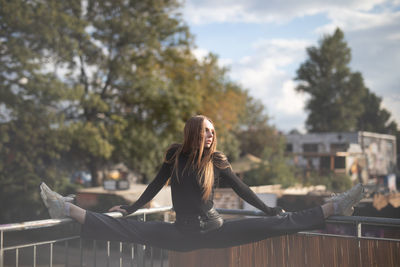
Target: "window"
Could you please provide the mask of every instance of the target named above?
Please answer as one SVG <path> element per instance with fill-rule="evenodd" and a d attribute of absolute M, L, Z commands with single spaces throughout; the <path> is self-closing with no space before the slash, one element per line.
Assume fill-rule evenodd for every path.
<path fill-rule="evenodd" d="M 289 143 L 287 143 L 286 146 L 286 150 L 284 151 L 289 152 L 293 152 L 293 144 Z"/>
<path fill-rule="evenodd" d="M 323 170 L 330 170 L 330 163 L 331 165 L 330 161 L 331 161 L 329 156 L 324 156 L 320 158 L 320 168 Z"/>
<path fill-rule="evenodd" d="M 345 167 L 345 157 L 337 157 L 337 155 L 334 159 L 334 168 L 337 169 L 344 169 Z"/>
<path fill-rule="evenodd" d="M 348 147 L 348 144 L 344 143 L 333 143 L 331 144 L 330 145 L 330 151 L 333 152 L 343 152 L 347 151 Z"/>
<path fill-rule="evenodd" d="M 318 152 L 318 144 L 316 143 L 307 143 L 303 144 L 303 152 Z"/>

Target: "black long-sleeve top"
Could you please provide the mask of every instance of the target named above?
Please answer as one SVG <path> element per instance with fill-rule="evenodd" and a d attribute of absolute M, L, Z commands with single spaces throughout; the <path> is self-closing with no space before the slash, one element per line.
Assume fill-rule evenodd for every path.
<path fill-rule="evenodd" d="M 183 172 L 189 157 L 182 153 L 179 157 L 178 171 L 179 177 L 179 181 L 176 177 L 176 173 L 173 169 L 175 164 L 166 162 L 175 154 L 177 148 L 172 148 L 167 151 L 166 160 L 162 165 L 154 180 L 150 183 L 146 189 L 135 203 L 130 206 L 120 206 L 129 213 L 133 213 L 152 199 L 162 188 L 171 176 L 171 191 L 173 206 L 176 213 L 183 215 L 196 215 L 203 214 L 213 207 L 213 201 L 214 189 L 207 201 L 202 200 L 202 189 L 198 182 L 199 178 L 196 170 L 191 165 Z M 214 177 L 215 185 L 221 179 L 226 183 L 230 185 L 235 192 L 243 199 L 250 204 L 259 209 L 268 215 L 276 215 L 281 210 L 269 207 L 262 202 L 248 186 L 244 183 L 235 175 L 230 167 L 220 169 L 214 165 Z"/>

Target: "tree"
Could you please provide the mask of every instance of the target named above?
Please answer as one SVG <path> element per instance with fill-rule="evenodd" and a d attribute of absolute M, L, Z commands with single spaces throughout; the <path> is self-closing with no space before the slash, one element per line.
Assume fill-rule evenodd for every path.
<path fill-rule="evenodd" d="M 236 137 L 240 142 L 240 150 L 242 155 L 251 154 L 262 159 L 262 160 L 255 169 L 249 171 L 244 174 L 244 181 L 250 185 L 280 184 L 286 187 L 296 183 L 294 168 L 288 164 L 288 160 L 285 156 L 285 140 L 281 133 L 278 132 L 277 129 L 269 124 L 269 118 L 265 111 L 265 106 L 259 101 L 247 95 L 244 112 L 241 113 L 239 125 L 234 132 Z"/>
<path fill-rule="evenodd" d="M 245 173 L 244 177 L 244 181 L 248 184 L 254 186 L 258 185 L 273 184 L 281 184 L 284 188 L 298 183 L 295 176 L 295 167 L 288 164 L 288 158 L 284 155 L 285 149 L 285 141 L 282 135 L 277 135 L 275 138 L 276 144 L 272 146 L 265 146 L 261 158 L 262 160 L 255 169 L 249 171 Z"/>
<path fill-rule="evenodd" d="M 351 59 L 351 51 L 344 39 L 344 34 L 340 29 L 336 29 L 333 35 L 324 36 L 320 42 L 319 47 L 311 47 L 307 48 L 308 59 L 303 63 L 297 71 L 296 80 L 301 81 L 295 90 L 308 93 L 311 96 L 306 105 L 309 115 L 306 122 L 307 129 L 311 132 L 344 131 L 352 131 L 357 130 L 357 120 L 364 110 L 362 101 L 367 91 L 363 81 L 362 75 L 358 72 L 352 72 L 348 65 Z"/>
<path fill-rule="evenodd" d="M 234 134 L 248 100 L 247 92 L 227 78 L 227 69 L 219 67 L 217 56 L 210 54 L 204 61 L 199 61 L 192 55 L 193 41 L 188 29 L 178 13 L 178 1 L 93 1 L 72 0 L 68 1 L 47 0 L 43 1 L 0 1 L 0 137 L 0 177 L 2 208 L 1 219 L 8 218 L 19 219 L 17 213 L 25 209 L 27 199 L 41 207 L 36 187 L 42 179 L 58 190 L 66 185 L 67 177 L 76 169 L 90 170 L 94 186 L 100 183 L 99 172 L 108 164 L 123 162 L 150 180 L 162 160 L 164 151 L 170 143 L 181 141 L 183 125 L 190 116 L 201 113 L 210 116 L 215 122 L 222 150 L 232 159 L 239 154 L 239 142 Z M 34 208 L 19 214 L 28 218 L 37 215 Z M 15 197 L 10 206 L 11 195 Z"/>
<path fill-rule="evenodd" d="M 368 91 L 362 100 L 365 107 L 363 112 L 358 119 L 358 130 L 365 131 L 396 135 L 396 152 L 400 151 L 400 131 L 396 122 L 391 119 L 391 113 L 387 110 L 381 106 L 382 99 L 378 96 L 372 92 Z M 397 166 L 400 166 L 400 158 L 398 154 L 397 159 Z"/>
<path fill-rule="evenodd" d="M 4 14 L 9 9 L 23 15 L 17 20 L 9 15 L 3 17 L 6 33 L 4 45 L 8 50 L 17 43 L 16 54 L 20 57 L 16 59 L 25 77 L 30 80 L 33 72 L 47 80 L 45 74 L 53 73 L 54 84 L 48 84 L 42 89 L 51 94 L 63 91 L 65 95 L 52 104 L 59 114 L 63 114 L 71 139 L 71 146 L 66 156 L 72 160 L 76 168 L 83 168 L 91 170 L 93 185 L 99 185 L 98 174 L 103 163 L 119 159 L 119 152 L 116 148 L 132 131 L 131 126 L 135 127 L 133 137 L 137 137 L 146 132 L 143 128 L 158 127 L 155 135 L 159 137 L 166 131 L 176 127 L 177 120 L 167 116 L 171 114 L 164 108 L 170 108 L 176 92 L 171 92 L 171 86 L 162 66 L 175 59 L 171 57 L 171 50 L 177 50 L 174 55 L 178 57 L 188 49 L 191 41 L 187 28 L 175 11 L 178 6 L 176 1 L 78 1 L 17 1 L 13 3 L 3 2 Z M 146 159 L 145 149 L 139 152 Z M 152 140 L 154 145 L 159 143 L 157 138 Z M 26 92 L 30 97 L 37 92 Z M 127 144 L 131 149 L 137 146 Z M 17 54 L 26 55 L 23 59 Z M 21 77 L 21 73 L 16 73 L 15 76 Z M 133 139 L 126 138 L 123 143 Z M 129 152 L 139 154 L 137 150 Z M 40 63 L 32 66 L 35 61 Z"/>
<path fill-rule="evenodd" d="M 176 11 L 177 3 L 173 1 L 142 1 L 138 2 L 122 1 L 0 1 L 0 82 L 0 138 L 0 157 L 4 160 L 0 166 L 0 182 L 2 190 L 2 218 L 18 219 L 17 213 L 28 218 L 37 211 L 31 207 L 29 212 L 24 213 L 25 202 L 31 200 L 38 205 L 37 186 L 42 179 L 58 189 L 63 179 L 74 169 L 83 168 L 91 171 L 94 185 L 99 183 L 98 174 L 105 163 L 118 162 L 123 156 L 136 155 L 134 163 L 128 158 L 126 162 L 145 174 L 154 172 L 155 165 L 151 171 L 148 162 L 160 161 L 164 152 L 152 153 L 148 151 L 161 151 L 165 149 L 167 141 L 172 139 L 182 124 L 183 116 L 196 111 L 190 92 L 186 91 L 179 99 L 181 104 L 177 107 L 176 100 L 179 93 L 175 86 L 177 82 L 167 72 L 166 65 L 172 65 L 181 58 L 185 59 L 190 52 L 191 37 Z M 10 206 L 10 195 L 16 196 Z"/>
<path fill-rule="evenodd" d="M 65 175 L 61 159 L 61 154 L 68 149 L 70 140 L 66 133 L 62 118 L 57 112 L 57 103 L 65 96 L 64 85 L 60 83 L 55 74 L 51 72 L 44 73 L 40 71 L 45 61 L 45 47 L 43 43 L 50 38 L 44 34 L 41 38 L 34 39 L 30 32 L 38 31 L 38 35 L 43 34 L 43 26 L 52 24 L 47 15 L 40 21 L 34 19 L 36 12 L 42 12 L 35 6 L 30 9 L 25 9 L 22 1 L 0 1 L 0 63 L 0 188 L 0 206 L 1 210 L 0 219 L 3 222 L 37 217 L 42 210 L 38 204 L 38 186 L 41 180 L 48 181 L 58 177 L 57 183 L 53 183 L 57 189 L 61 189 Z"/>
<path fill-rule="evenodd" d="M 368 91 L 364 96 L 362 100 L 364 107 L 364 112 L 360 115 L 358 119 L 357 126 L 358 130 L 365 131 L 375 132 L 379 133 L 396 134 L 397 129 L 397 125 L 395 121 L 390 121 L 391 113 L 387 110 L 381 106 L 382 99 L 372 92 Z"/>
<path fill-rule="evenodd" d="M 47 120 L 55 121 L 36 107 L 25 104 L 23 114 L 19 114 L 17 119 L 7 122 L 0 123 L 0 222 L 9 222 L 36 218 L 43 213 L 43 206 L 39 204 L 38 186 L 41 181 L 47 181 L 56 177 L 58 178 L 54 184 L 56 188 L 63 193 L 67 182 L 65 179 L 66 175 L 61 158 L 62 152 L 68 148 L 69 143 L 68 136 L 62 130 L 55 130 L 48 126 Z"/>
<path fill-rule="evenodd" d="M 243 155 L 249 153 L 258 157 L 263 157 L 264 149 L 267 147 L 275 152 L 279 152 L 281 148 L 279 144 L 281 137 L 278 132 L 277 129 L 269 124 L 269 117 L 265 113 L 265 108 L 261 101 L 255 99 L 247 95 L 247 102 L 246 100 L 245 111 L 241 115 L 239 127 L 235 131 L 236 138 L 240 140 L 240 150 Z"/>

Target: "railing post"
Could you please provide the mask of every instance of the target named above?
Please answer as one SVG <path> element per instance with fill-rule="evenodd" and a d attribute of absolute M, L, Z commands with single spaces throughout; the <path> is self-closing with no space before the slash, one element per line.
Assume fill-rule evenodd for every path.
<path fill-rule="evenodd" d="M 153 267 L 154 267 L 154 251 L 153 247 L 150 247 L 150 253 L 151 261 L 150 266 Z"/>
<path fill-rule="evenodd" d="M 134 245 L 135 244 L 131 243 L 131 267 L 133 267 L 134 263 L 134 259 L 135 259 L 134 255 L 135 251 L 134 249 Z"/>
<path fill-rule="evenodd" d="M 4 267 L 4 257 L 3 259 L 4 253 L 3 248 L 4 250 L 3 241 L 3 231 L 1 231 L 0 234 L 0 267 Z"/>
<path fill-rule="evenodd" d="M 110 241 L 107 241 L 106 245 L 107 243 L 107 267 L 111 266 L 110 265 Z"/>
<path fill-rule="evenodd" d="M 360 266 L 364 266 L 362 265 L 363 261 L 362 263 L 362 258 L 363 258 L 361 254 L 361 244 L 360 239 L 362 236 L 362 223 L 358 221 L 356 223 L 357 232 L 358 248 L 358 252 L 359 256 Z"/>
<path fill-rule="evenodd" d="M 93 248 L 94 260 L 93 258 L 94 262 L 94 267 L 98 266 L 97 265 L 97 244 L 96 240 L 93 240 Z"/>
<path fill-rule="evenodd" d="M 164 212 L 163 216 L 164 218 L 164 222 L 168 222 L 169 220 L 169 212 Z"/>
<path fill-rule="evenodd" d="M 81 237 L 80 239 L 80 267 L 84 266 L 83 265 L 83 241 Z"/>
<path fill-rule="evenodd" d="M 16 252 L 16 265 L 14 266 L 18 267 L 19 265 L 19 250 L 17 247 Z"/>
<path fill-rule="evenodd" d="M 123 243 L 121 242 L 119 242 L 119 266 L 122 267 L 122 252 L 123 248 L 121 247 L 123 247 Z"/>
<path fill-rule="evenodd" d="M 141 262 L 141 265 L 139 266 L 145 266 L 146 262 L 146 247 L 147 247 L 146 245 L 142 245 L 141 248 L 141 250 L 140 250 L 142 253 L 140 258 Z M 146 222 L 146 213 L 144 213 L 143 216 L 143 221 Z"/>
<path fill-rule="evenodd" d="M 145 266 L 145 251 L 144 246 L 140 245 L 139 245 L 137 249 L 138 256 L 137 258 L 138 262 L 138 266 Z"/>
<path fill-rule="evenodd" d="M 36 267 L 36 256 L 37 248 L 35 244 L 33 247 L 33 267 Z"/>
<path fill-rule="evenodd" d="M 160 251 L 161 264 L 159 265 L 162 267 L 164 266 L 163 261 L 164 263 L 164 251 L 162 248 Z"/>
<path fill-rule="evenodd" d="M 69 250 L 69 244 L 67 239 L 65 242 L 65 266 L 68 267 L 69 265 L 69 256 L 68 258 Z"/>
<path fill-rule="evenodd" d="M 50 260 L 49 258 L 50 264 L 49 263 L 50 267 L 54 266 L 53 265 L 53 243 L 51 243 L 50 246 Z"/>

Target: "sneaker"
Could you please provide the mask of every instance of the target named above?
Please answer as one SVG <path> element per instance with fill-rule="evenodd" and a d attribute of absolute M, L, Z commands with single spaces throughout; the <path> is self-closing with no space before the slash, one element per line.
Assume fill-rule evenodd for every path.
<path fill-rule="evenodd" d="M 333 203 L 334 209 L 334 215 L 339 215 L 350 216 L 353 214 L 354 210 L 354 206 L 358 204 L 361 199 L 363 199 L 364 195 L 364 189 L 363 184 L 359 183 L 349 190 L 343 193 L 333 197 L 329 200 Z"/>
<path fill-rule="evenodd" d="M 64 197 L 57 193 L 53 191 L 43 182 L 40 185 L 40 194 L 45 205 L 48 209 L 51 218 L 54 219 L 59 219 L 67 217 L 68 215 L 67 216 L 66 202 L 72 202 L 75 196 L 71 195 Z"/>

